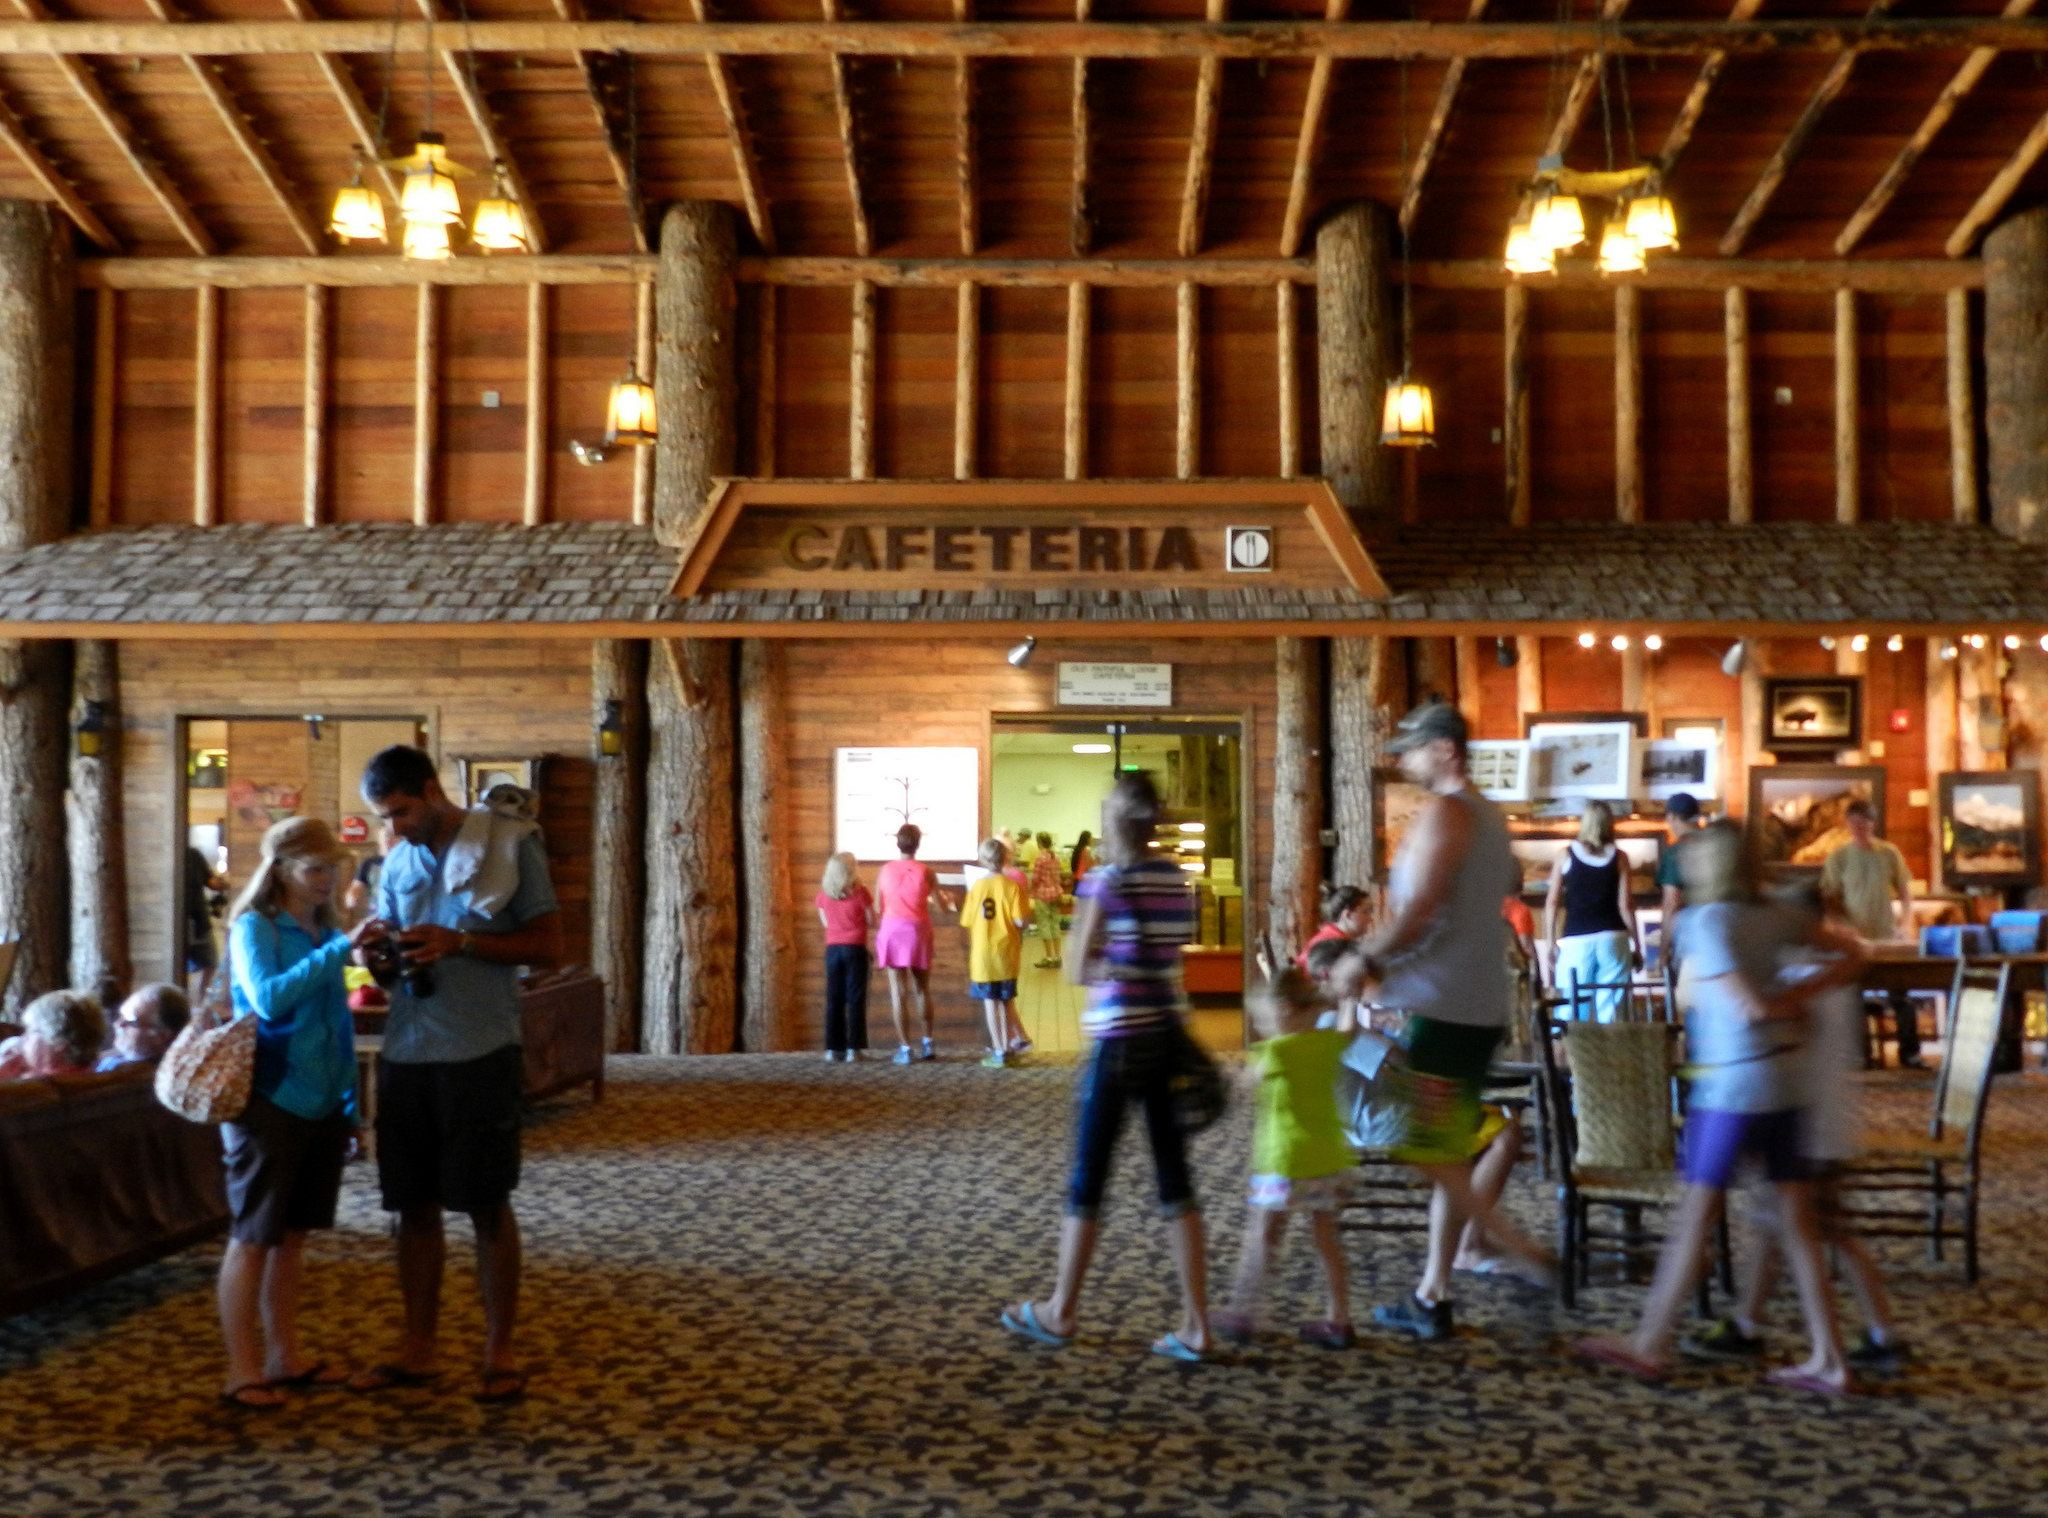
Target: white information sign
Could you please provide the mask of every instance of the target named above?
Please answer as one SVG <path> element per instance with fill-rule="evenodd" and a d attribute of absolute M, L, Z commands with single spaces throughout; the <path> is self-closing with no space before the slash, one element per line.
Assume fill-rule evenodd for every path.
<path fill-rule="evenodd" d="M 885 861 L 899 858 L 894 835 L 906 823 L 919 827 L 924 835 L 918 857 L 928 862 L 973 860 L 979 844 L 979 751 L 971 747 L 913 747 L 905 748 L 842 748 L 835 750 L 835 851 L 850 852 L 860 861 Z"/>
<path fill-rule="evenodd" d="M 1173 699 L 1172 688 L 1173 665 L 1166 663 L 1062 663 L 1058 664 L 1057 704 L 1102 707 L 1171 707 Z"/>

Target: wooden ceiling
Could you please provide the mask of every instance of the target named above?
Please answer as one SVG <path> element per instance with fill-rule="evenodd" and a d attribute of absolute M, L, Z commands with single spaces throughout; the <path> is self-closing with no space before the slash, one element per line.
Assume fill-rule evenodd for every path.
<path fill-rule="evenodd" d="M 764 251 L 804 255 L 1067 257 L 1283 256 L 1301 251 L 1319 209 L 1360 195 L 1410 207 L 1416 258 L 1494 257 L 1521 186 L 1548 137 L 1562 137 L 1575 167 L 1666 154 L 1686 257 L 1933 259 L 1972 251 L 1971 209 L 2021 150 L 2004 204 L 2021 205 L 2048 189 L 2038 158 L 2048 91 L 2043 55 L 1922 46 L 1851 54 L 1819 50 L 1638 57 L 1608 67 L 1606 100 L 1578 56 L 1463 60 L 1098 58 L 1081 68 L 1069 57 L 636 56 L 560 53 L 255 54 L 222 58 L 0 55 L 0 194 L 59 200 L 103 249 L 136 255 L 337 253 L 323 230 L 326 203 L 380 117 L 393 152 L 431 121 L 473 169 L 502 158 L 539 214 L 545 252 L 633 251 L 645 234 L 624 187 L 636 160 L 644 204 L 705 197 L 747 208 Z M 1073 0 L 724 0 L 633 0 L 633 21 L 918 21 L 1071 21 Z M 394 11 L 374 0 L 13 0 L 30 21 L 390 21 Z M 1322 20 L 1322 0 L 1177 0 L 1078 0 L 1095 21 Z M 1558 9 L 1528 0 L 1354 0 L 1348 20 L 1554 22 Z M 1726 0 L 1604 0 L 1609 15 L 1633 22 L 1728 20 Z M 583 19 L 582 0 L 469 0 L 472 21 Z M 1926 147 L 1867 226 L 1851 224 L 1918 132 Z M 1872 11 L 1870 0 L 1799 0 L 1799 16 L 1854 20 Z M 2000 0 L 1940 0 L 1917 15 L 1997 17 Z M 437 47 L 462 43 L 460 0 L 440 0 Z M 1945 122 L 1929 114 L 1959 78 L 1968 90 Z M 611 0 L 588 0 L 590 18 L 619 19 Z M 1737 0 L 1737 18 L 1787 19 Z M 407 21 L 438 0 L 397 0 Z"/>

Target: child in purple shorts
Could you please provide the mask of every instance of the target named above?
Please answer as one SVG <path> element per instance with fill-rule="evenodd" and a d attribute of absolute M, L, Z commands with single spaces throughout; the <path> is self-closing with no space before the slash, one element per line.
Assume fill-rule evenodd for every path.
<path fill-rule="evenodd" d="M 1678 994 L 1688 1011 L 1695 1067 L 1681 1170 L 1686 1184 L 1659 1259 L 1655 1280 L 1635 1335 L 1591 1337 L 1574 1346 L 1581 1357 L 1652 1380 L 1667 1374 L 1677 1317 L 1705 1265 L 1705 1245 L 1741 1160 L 1755 1159 L 1776 1191 L 1786 1225 L 1783 1239 L 1813 1346 L 1807 1361 L 1770 1372 L 1769 1380 L 1792 1388 L 1837 1395 L 1851 1389 L 1830 1292 L 1824 1276 L 1809 1171 L 1801 1139 L 1802 1067 L 1808 1000 L 1856 978 L 1863 962 L 1860 942 L 1851 933 L 1761 899 L 1759 862 L 1742 828 L 1724 820 L 1693 836 L 1681 861 L 1689 905 L 1676 924 L 1683 971 Z M 1823 970 L 1792 979 L 1783 974 L 1792 955 L 1803 947 L 1822 948 L 1837 957 Z"/>

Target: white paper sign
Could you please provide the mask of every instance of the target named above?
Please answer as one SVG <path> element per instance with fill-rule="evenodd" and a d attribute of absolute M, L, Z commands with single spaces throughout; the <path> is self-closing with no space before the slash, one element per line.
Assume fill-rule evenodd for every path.
<path fill-rule="evenodd" d="M 1171 707 L 1173 665 L 1166 663 L 1061 663 L 1058 667 L 1057 703 L 1063 705 L 1106 707 Z"/>
<path fill-rule="evenodd" d="M 850 852 L 860 861 L 887 861 L 899 857 L 894 835 L 906 822 L 920 828 L 924 835 L 918 857 L 928 862 L 972 860 L 978 848 L 980 754 L 976 748 L 917 747 L 909 748 L 840 748 L 835 751 L 835 851 Z"/>

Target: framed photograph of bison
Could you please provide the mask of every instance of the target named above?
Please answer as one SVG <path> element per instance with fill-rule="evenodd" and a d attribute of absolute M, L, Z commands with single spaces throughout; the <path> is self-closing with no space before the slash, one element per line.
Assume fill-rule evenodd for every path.
<path fill-rule="evenodd" d="M 1853 677 L 1767 678 L 1765 685 L 1763 748 L 1774 753 L 1819 756 L 1859 747 L 1862 741 L 1861 679 Z"/>

